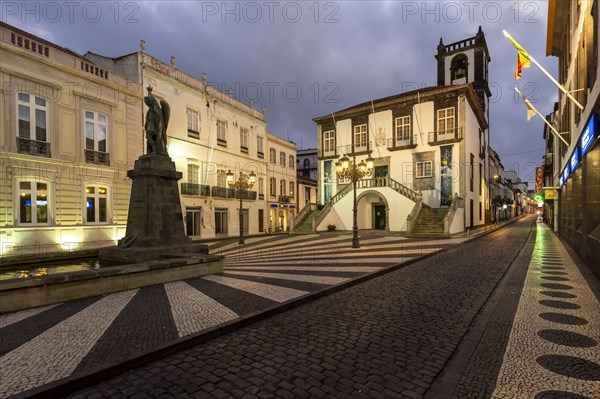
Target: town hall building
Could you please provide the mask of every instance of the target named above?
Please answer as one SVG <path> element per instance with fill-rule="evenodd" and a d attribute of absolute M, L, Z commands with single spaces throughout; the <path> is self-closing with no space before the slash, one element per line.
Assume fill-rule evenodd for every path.
<path fill-rule="evenodd" d="M 481 26 L 475 36 L 445 46 L 440 38 L 437 56 L 437 85 L 363 103 L 313 119 L 317 124 L 319 201 L 325 205 L 316 217 L 314 225 L 319 232 L 333 225 L 339 230 L 351 230 L 353 225 L 353 202 L 351 181 L 337 178 L 335 164 L 343 155 L 358 163 L 369 156 L 375 160 L 371 176 L 366 176 L 357 182 L 358 228 L 408 232 L 414 234 L 447 235 L 484 224 L 489 217 L 490 203 L 486 176 L 489 139 L 488 119 L 489 107 L 488 65 L 491 60 Z"/>

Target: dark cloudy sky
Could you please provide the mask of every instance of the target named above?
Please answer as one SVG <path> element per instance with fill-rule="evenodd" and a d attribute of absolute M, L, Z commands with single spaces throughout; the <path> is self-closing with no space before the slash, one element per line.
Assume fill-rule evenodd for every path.
<path fill-rule="evenodd" d="M 524 180 L 533 181 L 534 166 L 541 164 L 543 152 L 542 121 L 537 117 L 527 123 L 525 106 L 514 97 L 516 49 L 501 34 L 505 28 L 543 65 L 556 77 L 557 63 L 554 57 L 546 58 L 547 1 L 313 1 L 175 1 L 20 2 L 2 1 L 0 19 L 82 54 L 88 51 L 114 57 L 137 51 L 140 39 L 146 39 L 148 53 L 168 63 L 171 55 L 176 56 L 178 68 L 195 76 L 207 73 L 209 81 L 225 90 L 231 86 L 242 101 L 254 99 L 255 107 L 267 109 L 268 131 L 296 142 L 299 148 L 316 147 L 316 128 L 311 119 L 366 101 L 436 84 L 436 48 L 440 38 L 447 44 L 475 35 L 480 24 L 485 34 L 492 60 L 489 75 L 493 94 L 490 119 L 492 145 L 500 155 L 505 168 L 517 170 Z M 532 65 L 517 83 L 543 115 L 550 112 L 557 97 L 557 88 Z"/>

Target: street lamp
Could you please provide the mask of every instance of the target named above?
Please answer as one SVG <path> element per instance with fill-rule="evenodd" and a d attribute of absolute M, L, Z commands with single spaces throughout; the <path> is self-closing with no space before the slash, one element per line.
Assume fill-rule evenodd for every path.
<path fill-rule="evenodd" d="M 351 165 L 349 158 L 345 155 L 335 163 L 337 177 L 341 179 L 346 178 L 352 180 L 354 196 L 353 209 L 353 231 L 352 248 L 359 248 L 358 230 L 357 221 L 357 203 L 356 182 L 366 176 L 371 176 L 373 169 L 374 159 L 369 155 L 366 160 L 366 163 L 363 159 L 357 166 L 355 156 L 353 156 L 353 161 Z"/>
<path fill-rule="evenodd" d="M 239 209 L 239 225 L 240 227 L 239 244 L 245 244 L 244 240 L 243 231 L 243 206 L 242 202 L 243 196 L 242 194 L 244 190 L 247 190 L 252 188 L 256 180 L 256 174 L 252 171 L 248 176 L 240 172 L 240 176 L 237 181 L 234 178 L 234 173 L 229 170 L 226 175 L 227 182 L 230 188 L 238 191 L 239 198 L 240 202 Z"/>

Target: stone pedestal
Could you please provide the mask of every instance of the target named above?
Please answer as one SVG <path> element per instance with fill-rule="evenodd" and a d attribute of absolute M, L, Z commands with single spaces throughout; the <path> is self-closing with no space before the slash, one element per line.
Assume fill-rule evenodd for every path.
<path fill-rule="evenodd" d="M 135 235 L 136 239 L 130 247 L 143 247 L 164 246 L 191 243 L 191 239 L 185 235 L 182 211 L 180 201 L 178 183 L 182 176 L 181 172 L 176 171 L 175 164 L 168 156 L 154 154 L 142 155 L 135 163 L 134 169 L 127 172 L 128 177 L 132 179 L 132 185 L 127 225 L 126 236 Z"/>
<path fill-rule="evenodd" d="M 191 239 L 185 235 L 182 211 L 179 194 L 178 181 L 183 175 L 176 170 L 174 162 L 167 156 L 154 153 L 141 156 L 135 163 L 134 169 L 127 172 L 128 177 L 132 179 L 132 184 L 126 234 L 119 246 L 100 249 L 100 259 L 103 264 L 116 264 L 135 263 L 141 261 L 160 258 L 166 254 L 187 253 L 208 254 L 207 245 L 193 244 Z"/>

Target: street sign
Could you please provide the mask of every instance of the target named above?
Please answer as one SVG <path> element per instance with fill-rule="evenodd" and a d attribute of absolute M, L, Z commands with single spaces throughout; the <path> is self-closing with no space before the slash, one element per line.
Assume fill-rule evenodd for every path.
<path fill-rule="evenodd" d="M 534 201 L 539 203 L 540 202 L 544 200 L 544 198 L 542 194 L 538 193 L 539 194 L 535 194 L 534 199 Z"/>
<path fill-rule="evenodd" d="M 549 199 L 555 200 L 553 199 L 558 199 L 558 194 L 557 190 L 553 189 L 546 189 L 544 192 L 544 196 L 546 200 L 551 200 Z"/>
<path fill-rule="evenodd" d="M 540 192 L 542 191 L 544 175 L 544 171 L 543 167 L 536 167 L 535 174 L 535 191 L 539 193 Z"/>

